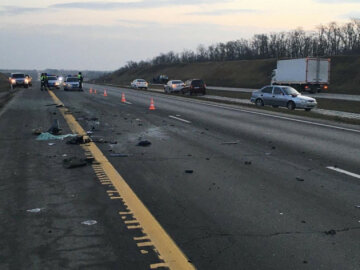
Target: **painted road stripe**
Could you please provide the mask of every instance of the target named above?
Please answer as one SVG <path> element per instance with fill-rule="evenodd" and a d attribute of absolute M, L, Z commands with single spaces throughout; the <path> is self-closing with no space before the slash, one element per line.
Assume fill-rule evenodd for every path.
<path fill-rule="evenodd" d="M 360 179 L 360 175 L 354 173 L 341 169 L 334 167 L 330 166 L 326 168 L 332 170 L 333 170 L 338 172 L 344 174 Z"/>
<path fill-rule="evenodd" d="M 189 124 L 192 122 L 189 121 L 175 116 L 169 115 L 169 118 L 175 119 Z"/>
<path fill-rule="evenodd" d="M 97 167 L 101 167 L 108 177 L 117 193 L 122 197 L 126 206 L 133 214 L 133 218 L 139 221 L 140 226 L 126 226 L 130 229 L 140 229 L 143 233 L 149 237 L 159 255 L 166 262 L 163 264 L 156 264 L 149 266 L 152 268 L 162 267 L 159 265 L 165 265 L 172 269 L 195 269 L 188 259 L 155 218 L 130 187 L 101 151 L 95 143 L 91 142 L 85 145 L 81 145 L 85 152 L 91 152 L 92 155 L 99 164 Z M 59 110 L 66 121 L 72 132 L 81 135 L 86 135 L 86 132 L 76 120 L 72 114 L 67 113 L 68 109 L 64 107 L 59 108 Z M 48 91 L 55 103 L 61 102 L 52 91 Z"/>

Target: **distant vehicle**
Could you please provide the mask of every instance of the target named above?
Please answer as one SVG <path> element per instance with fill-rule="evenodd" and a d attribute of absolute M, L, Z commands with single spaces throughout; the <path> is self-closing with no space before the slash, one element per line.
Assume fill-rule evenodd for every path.
<path fill-rule="evenodd" d="M 65 91 L 70 91 L 74 90 L 83 91 L 80 87 L 80 83 L 78 78 L 76 77 L 66 77 L 64 83 L 63 82 L 64 90 Z"/>
<path fill-rule="evenodd" d="M 304 58 L 300 59 L 280 60 L 277 61 L 277 69 L 273 70 L 271 85 L 285 85 L 290 86 L 300 91 L 308 91 L 312 93 L 320 92 L 323 90 L 328 90 L 330 81 L 330 59 L 316 58 Z"/>
<path fill-rule="evenodd" d="M 315 99 L 310 97 L 301 95 L 298 91 L 291 87 L 287 86 L 277 86 L 269 85 L 271 86 L 266 86 L 259 90 L 252 92 L 251 102 L 258 106 L 270 105 L 276 108 L 280 106 L 282 107 L 286 107 L 291 110 L 297 109 L 305 109 L 305 111 L 309 111 L 317 106 L 317 103 Z"/>
<path fill-rule="evenodd" d="M 153 83 L 160 84 L 164 84 L 168 83 L 169 79 L 168 76 L 161 74 L 163 75 L 159 75 L 153 78 Z"/>
<path fill-rule="evenodd" d="M 145 89 L 145 91 L 148 87 L 148 83 L 143 79 L 135 79 L 135 80 L 131 82 L 131 86 L 132 88 L 141 89 Z"/>
<path fill-rule="evenodd" d="M 30 87 L 29 86 L 29 79 L 27 78 L 26 77 L 24 73 L 11 73 L 10 77 L 9 78 L 10 87 L 14 88 L 20 86 L 26 88 Z"/>
<path fill-rule="evenodd" d="M 32 77 L 30 75 L 26 74 L 25 73 L 25 77 L 28 81 L 29 86 L 32 86 Z"/>
<path fill-rule="evenodd" d="M 164 86 L 164 91 L 165 93 L 169 93 L 178 92 L 179 93 L 183 91 L 185 86 L 184 82 L 180 80 L 171 80 L 165 85 Z"/>
<path fill-rule="evenodd" d="M 48 86 L 51 90 L 51 88 L 56 89 L 60 89 L 60 81 L 59 81 L 57 76 L 53 75 L 47 75 L 48 79 Z"/>
<path fill-rule="evenodd" d="M 206 94 L 206 85 L 203 80 L 199 79 L 190 79 L 185 82 L 185 86 L 183 92 L 190 93 L 190 95 L 194 94 L 195 93 L 200 93 L 204 95 Z"/>

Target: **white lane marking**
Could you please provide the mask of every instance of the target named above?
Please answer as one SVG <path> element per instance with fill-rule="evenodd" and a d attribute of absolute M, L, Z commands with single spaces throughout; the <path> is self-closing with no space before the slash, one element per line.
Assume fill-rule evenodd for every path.
<path fill-rule="evenodd" d="M 175 116 L 169 115 L 169 118 L 172 118 L 186 123 L 190 124 L 192 122 L 189 121 Z"/>
<path fill-rule="evenodd" d="M 126 101 L 124 103 L 131 105 L 133 103 Z"/>
<path fill-rule="evenodd" d="M 190 103 L 206 105 L 214 107 L 226 109 L 230 110 L 243 112 L 251 114 L 260 115 L 275 118 L 291 121 L 308 124 L 312 125 L 325 127 L 335 129 L 347 131 L 358 133 L 360 133 L 360 130 L 342 127 L 331 125 L 314 122 L 308 120 L 304 120 L 298 119 L 282 116 L 265 113 L 261 112 L 257 112 L 248 110 L 235 108 L 227 106 L 220 105 L 202 101 L 195 101 L 187 99 L 186 102 Z M 174 97 L 166 96 L 166 98 L 175 100 L 184 101 L 185 101 L 185 98 Z M 143 94 L 146 95 L 148 94 Z"/>
<path fill-rule="evenodd" d="M 360 175 L 354 173 L 341 169 L 330 166 L 325 168 L 336 171 L 340 173 L 342 173 L 356 178 L 360 179 Z"/>

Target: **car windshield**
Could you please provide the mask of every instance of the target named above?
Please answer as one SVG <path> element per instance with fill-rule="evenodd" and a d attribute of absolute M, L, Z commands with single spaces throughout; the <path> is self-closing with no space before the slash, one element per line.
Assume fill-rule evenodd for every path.
<path fill-rule="evenodd" d="M 67 78 L 67 82 L 78 82 L 78 78 Z"/>
<path fill-rule="evenodd" d="M 142 79 L 138 79 L 137 81 L 140 82 L 146 82 L 146 81 Z"/>
<path fill-rule="evenodd" d="M 23 78 L 26 76 L 23 74 L 13 74 L 13 76 L 11 77 L 16 78 Z"/>
<path fill-rule="evenodd" d="M 49 76 L 48 79 L 49 80 L 57 80 L 57 77 L 53 76 Z"/>
<path fill-rule="evenodd" d="M 298 91 L 291 87 L 282 87 L 282 89 L 285 93 L 287 95 L 300 95 L 300 93 Z"/>
<path fill-rule="evenodd" d="M 193 80 L 192 83 L 192 85 L 198 87 L 199 86 L 203 86 L 204 84 L 205 83 L 201 80 Z"/>
<path fill-rule="evenodd" d="M 178 80 L 176 81 L 172 81 L 173 84 L 179 84 L 184 83 L 182 81 Z"/>

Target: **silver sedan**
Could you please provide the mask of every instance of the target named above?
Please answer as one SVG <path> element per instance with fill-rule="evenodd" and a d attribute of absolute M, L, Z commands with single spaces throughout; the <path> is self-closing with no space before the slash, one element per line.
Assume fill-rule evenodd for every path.
<path fill-rule="evenodd" d="M 315 99 L 310 97 L 301 95 L 300 93 L 293 88 L 288 86 L 275 86 L 277 85 L 271 86 L 272 85 L 263 87 L 259 90 L 253 92 L 251 98 L 251 102 L 258 106 L 270 105 L 274 107 L 286 107 L 291 110 L 294 110 L 295 108 L 304 109 L 307 111 L 309 111 L 317 106 L 317 103 Z"/>

